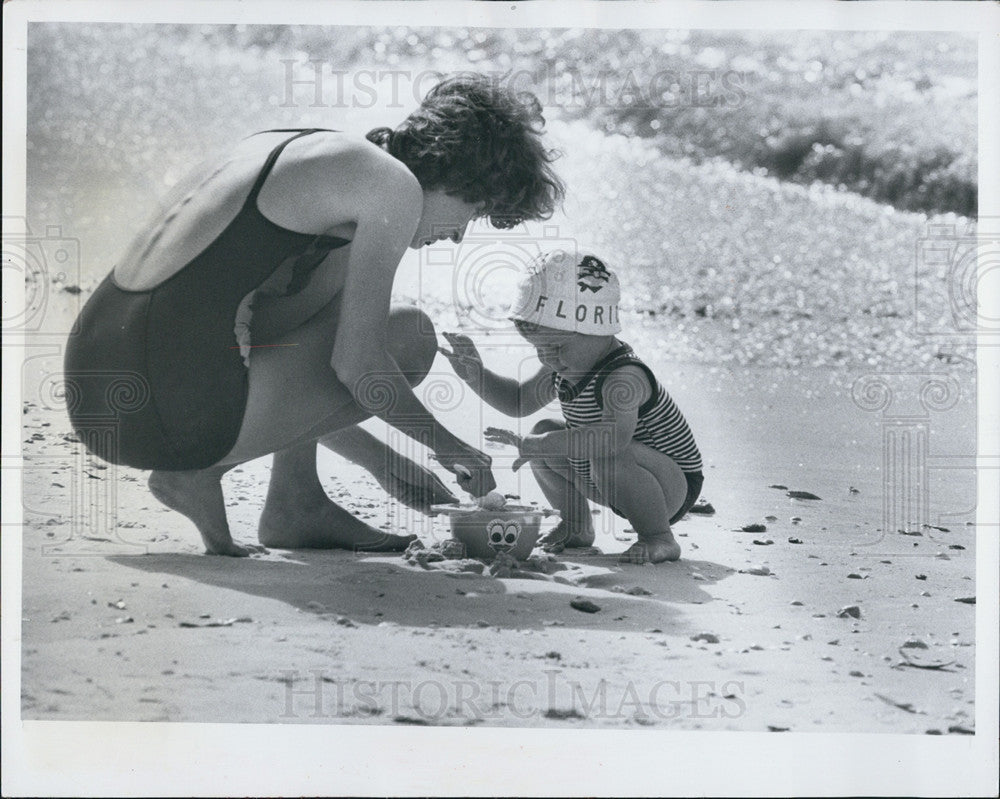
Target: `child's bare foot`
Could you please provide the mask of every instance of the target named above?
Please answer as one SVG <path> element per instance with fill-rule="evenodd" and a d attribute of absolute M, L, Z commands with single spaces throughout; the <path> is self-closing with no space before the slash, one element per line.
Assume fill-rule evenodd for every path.
<path fill-rule="evenodd" d="M 543 547 L 544 551 L 557 554 L 567 548 L 579 548 L 592 546 L 595 539 L 594 530 L 590 524 L 583 528 L 568 525 L 566 521 L 561 520 L 553 529 L 539 540 L 539 545 Z"/>
<path fill-rule="evenodd" d="M 680 557 L 681 549 L 670 531 L 652 536 L 640 536 L 638 541 L 620 555 L 619 562 L 640 565 L 647 563 L 657 563 L 667 561 L 677 561 Z"/>

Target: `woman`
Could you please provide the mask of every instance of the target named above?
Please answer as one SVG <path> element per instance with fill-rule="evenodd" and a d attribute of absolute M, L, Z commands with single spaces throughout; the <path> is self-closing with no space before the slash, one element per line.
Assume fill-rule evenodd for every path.
<path fill-rule="evenodd" d="M 458 475 L 461 487 L 479 496 L 495 487 L 489 457 L 452 435 L 419 402 L 411 389 L 428 373 L 437 348 L 432 321 L 419 309 L 389 307 L 394 275 L 404 251 L 447 238 L 459 243 L 471 219 L 486 216 L 499 229 L 550 216 L 564 191 L 540 138 L 544 121 L 536 97 L 515 94 L 478 74 L 461 74 L 440 82 L 398 129 L 376 128 L 364 139 L 326 130 L 269 131 L 246 138 L 224 159 L 186 178 L 173 203 L 134 242 L 87 303 L 66 351 L 70 419 L 90 450 L 110 461 L 152 471 L 148 484 L 156 498 L 194 521 L 210 554 L 245 556 L 249 549 L 232 542 L 219 479 L 232 466 L 275 452 L 270 488 L 257 535 L 264 546 L 400 549 L 411 539 L 373 530 L 327 498 L 314 471 L 317 441 L 368 467 L 387 490 L 418 508 L 450 498 L 450 493 L 430 472 L 402 458 L 388 458 L 385 447 L 355 425 L 374 414 L 432 449 L 440 464 Z M 115 415 L 115 433 L 108 438 L 93 421 Z"/>

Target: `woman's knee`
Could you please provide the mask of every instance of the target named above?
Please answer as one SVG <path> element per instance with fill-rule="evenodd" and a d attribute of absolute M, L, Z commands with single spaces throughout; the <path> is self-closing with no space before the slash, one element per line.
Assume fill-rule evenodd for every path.
<path fill-rule="evenodd" d="M 565 429 L 566 425 L 562 421 L 551 418 L 544 418 L 536 422 L 531 429 L 531 434 L 538 435 L 559 430 Z"/>
<path fill-rule="evenodd" d="M 414 306 L 396 305 L 391 309 L 388 320 L 387 333 L 387 346 L 389 352 L 411 385 L 416 385 L 424 379 L 430 370 L 437 352 L 437 340 L 433 322 L 425 312 Z"/>

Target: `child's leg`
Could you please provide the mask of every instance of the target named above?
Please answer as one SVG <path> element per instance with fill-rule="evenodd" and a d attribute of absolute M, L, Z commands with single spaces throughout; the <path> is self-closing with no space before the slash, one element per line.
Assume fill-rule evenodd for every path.
<path fill-rule="evenodd" d="M 564 457 L 553 456 L 544 458 L 537 458 L 530 461 L 532 471 L 546 499 L 553 508 L 559 511 L 561 519 L 557 526 L 539 541 L 547 551 L 560 551 L 566 547 L 580 547 L 591 546 L 595 540 L 588 499 L 576 483 L 573 471 Z M 532 433 L 537 434 L 563 429 L 566 425 L 554 419 L 543 419 L 532 428 Z"/>
<path fill-rule="evenodd" d="M 680 547 L 672 535 L 669 520 L 681 507 L 687 494 L 687 482 L 681 469 L 670 457 L 639 442 L 633 440 L 624 451 L 615 457 L 591 461 L 591 469 L 603 500 L 626 517 L 638 534 L 639 540 L 621 556 L 623 562 L 639 563 L 677 560 L 680 556 Z"/>

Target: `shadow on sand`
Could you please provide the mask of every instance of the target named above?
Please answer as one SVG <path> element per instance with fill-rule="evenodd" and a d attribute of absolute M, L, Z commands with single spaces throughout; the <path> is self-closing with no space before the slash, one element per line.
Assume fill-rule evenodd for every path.
<path fill-rule="evenodd" d="M 537 629 L 554 624 L 574 628 L 631 631 L 659 628 L 665 633 L 684 633 L 683 606 L 714 601 L 705 588 L 733 573 L 729 567 L 707 561 L 687 560 L 654 566 L 619 566 L 612 555 L 564 557 L 564 562 L 581 567 L 561 574 L 581 574 L 575 585 L 538 580 L 500 579 L 474 574 L 458 574 L 407 567 L 398 556 L 358 555 L 342 551 L 273 551 L 261 557 L 238 559 L 182 554 L 108 557 L 109 561 L 152 574 L 171 575 L 232 591 L 284 602 L 302 611 L 336 620 L 341 615 L 360 625 L 388 622 L 411 627 L 449 627 L 486 626 L 513 629 Z M 581 612 L 569 605 L 578 595 L 600 606 L 596 613 Z M 229 614 L 239 616 L 241 603 L 228 599 Z"/>

